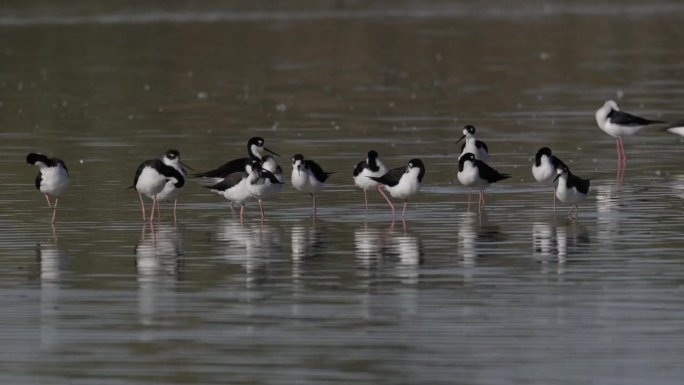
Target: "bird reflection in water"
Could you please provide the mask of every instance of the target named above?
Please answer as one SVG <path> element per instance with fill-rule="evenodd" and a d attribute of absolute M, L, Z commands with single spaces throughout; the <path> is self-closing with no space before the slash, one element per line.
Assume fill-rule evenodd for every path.
<path fill-rule="evenodd" d="M 149 232 L 144 223 L 140 239 L 135 248 L 138 288 L 138 312 L 141 325 L 151 325 L 155 323 L 155 315 L 160 312 L 162 307 L 175 307 L 175 296 L 173 290 L 177 281 L 182 280 L 184 272 L 184 262 L 183 258 L 185 247 L 182 233 L 177 227 L 161 223 L 150 223 Z"/>
<path fill-rule="evenodd" d="M 380 270 L 384 273 L 391 272 L 386 267 L 391 266 L 393 275 L 401 279 L 401 283 L 416 284 L 419 280 L 419 267 L 424 261 L 424 250 L 422 242 L 418 237 L 409 232 L 404 221 L 401 230 L 396 228 L 394 224 L 383 230 L 371 228 L 366 224 L 355 231 L 354 235 L 356 258 L 357 263 L 366 273 L 375 270 Z"/>
<path fill-rule="evenodd" d="M 281 234 L 268 224 L 251 225 L 238 222 L 233 219 L 221 219 L 216 226 L 216 230 L 212 235 L 212 242 L 218 250 L 219 254 L 229 263 L 242 266 L 246 275 L 245 282 L 247 288 L 264 281 L 268 279 L 268 262 L 282 256 L 282 240 Z"/>
<path fill-rule="evenodd" d="M 501 241 L 504 237 L 500 231 L 498 225 L 488 223 L 488 215 L 483 210 L 482 214 L 468 213 L 463 213 L 460 220 L 457 234 L 459 254 L 463 256 L 463 264 L 466 269 L 467 278 L 473 272 L 469 269 L 476 266 L 477 259 L 484 254 L 483 248 L 488 244 Z"/>
<path fill-rule="evenodd" d="M 553 261 L 557 261 L 557 274 L 563 274 L 565 265 L 572 256 L 586 254 L 590 240 L 589 234 L 585 226 L 579 223 L 574 222 L 559 224 L 552 222 L 537 222 L 532 224 L 533 248 L 533 258 L 540 263 L 541 263 L 544 271 L 548 273 L 548 267 Z"/>
<path fill-rule="evenodd" d="M 67 253 L 59 248 L 57 240 L 55 228 L 53 224 L 52 231 L 52 237 L 48 240 L 37 243 L 36 248 L 36 256 L 40 266 L 40 282 L 41 292 L 40 305 L 41 327 L 40 334 L 41 348 L 47 350 L 53 349 L 58 343 L 56 340 L 59 335 L 57 328 L 59 323 L 60 311 L 61 290 L 68 267 L 68 257 Z"/>

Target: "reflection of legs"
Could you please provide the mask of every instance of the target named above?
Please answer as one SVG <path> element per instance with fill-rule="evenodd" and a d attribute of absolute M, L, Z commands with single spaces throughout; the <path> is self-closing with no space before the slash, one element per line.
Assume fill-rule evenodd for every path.
<path fill-rule="evenodd" d="M 146 221 L 146 215 L 144 202 L 142 196 L 142 195 L 139 191 L 139 196 L 141 205 L 142 215 L 143 221 Z"/>
<path fill-rule="evenodd" d="M 384 197 L 391 208 L 392 212 L 392 217 L 394 222 L 395 216 L 395 209 L 391 201 L 388 197 L 383 190 L 382 185 L 378 185 L 378 187 L 377 188 L 381 195 Z"/>
<path fill-rule="evenodd" d="M 56 196 L 55 201 L 53 208 L 53 213 L 51 223 L 55 223 L 57 207 L 58 205 L 58 196 L 57 198 Z"/>
<path fill-rule="evenodd" d="M 312 201 L 313 214 L 315 217 L 316 213 L 316 198 L 315 193 L 311 193 Z"/>
<path fill-rule="evenodd" d="M 47 193 L 45 194 L 44 195 L 47 201 L 48 205 L 48 207 L 52 208 L 51 202 L 50 201 L 49 196 Z"/>

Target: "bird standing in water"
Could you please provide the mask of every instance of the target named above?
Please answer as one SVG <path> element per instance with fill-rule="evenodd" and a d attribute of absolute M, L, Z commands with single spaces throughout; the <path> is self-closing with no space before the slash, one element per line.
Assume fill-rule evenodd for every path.
<path fill-rule="evenodd" d="M 43 193 L 47 201 L 49 207 L 53 208 L 53 213 L 51 223 L 55 223 L 59 196 L 65 191 L 69 184 L 69 173 L 66 165 L 61 159 L 48 157 L 42 154 L 36 153 L 29 153 L 26 158 L 26 163 L 39 167 L 39 172 L 35 180 L 35 185 L 38 190 Z M 54 204 L 51 204 L 50 197 L 54 197 Z"/>
<path fill-rule="evenodd" d="M 318 164 L 311 160 L 305 160 L 302 154 L 295 154 L 292 159 L 292 163 L 293 167 L 291 177 L 291 184 L 298 190 L 310 194 L 312 198 L 312 204 L 313 214 L 315 217 L 317 208 L 316 203 L 316 195 L 324 186 L 324 184 L 328 178 L 333 173 L 325 172 Z"/>
<path fill-rule="evenodd" d="M 353 177 L 355 185 L 363 190 L 366 211 L 368 207 L 367 190 L 378 187 L 378 182 L 368 177 L 380 177 L 385 174 L 387 170 L 383 163 L 378 158 L 378 153 L 372 149 L 367 155 L 367 159 L 358 163 L 353 172 Z"/>

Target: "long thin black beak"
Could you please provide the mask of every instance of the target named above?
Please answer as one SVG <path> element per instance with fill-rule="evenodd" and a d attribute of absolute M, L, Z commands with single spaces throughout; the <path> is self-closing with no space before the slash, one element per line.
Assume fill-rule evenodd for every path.
<path fill-rule="evenodd" d="M 265 147 L 263 147 L 264 150 L 276 156 L 280 157 L 280 155 L 276 153 Z"/>
<path fill-rule="evenodd" d="M 194 171 L 193 168 L 192 168 L 183 162 L 181 161 L 178 162 L 184 167 L 192 171 Z"/>
<path fill-rule="evenodd" d="M 555 183 L 559 178 L 562 174 L 562 172 L 560 173 L 558 173 L 554 179 L 553 182 Z"/>
<path fill-rule="evenodd" d="M 462 140 L 467 137 L 465 136 L 467 135 L 463 135 L 457 142 L 454 143 L 457 144 Z"/>

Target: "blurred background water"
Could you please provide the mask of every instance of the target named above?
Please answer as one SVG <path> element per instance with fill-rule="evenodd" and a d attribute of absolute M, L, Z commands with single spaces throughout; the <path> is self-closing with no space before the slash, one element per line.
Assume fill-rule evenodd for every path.
<path fill-rule="evenodd" d="M 625 110 L 654 119 L 682 118 L 684 5 L 675 1 L 374 2 L 342 1 L 241 2 L 9 1 L 0 5 L 0 297 L 0 377 L 3 383 L 47 384 L 384 383 L 545 384 L 680 384 L 682 375 L 684 301 L 682 140 L 650 128 L 625 141 L 630 160 L 623 180 L 616 177 L 615 141 L 597 128 L 593 113 L 607 98 L 617 99 Z M 224 199 L 190 182 L 183 193 L 175 225 L 166 205 L 155 227 L 140 223 L 137 195 L 129 189 L 137 164 L 175 147 L 194 170 L 206 170 L 243 155 L 248 137 L 263 136 L 289 176 L 291 155 L 300 152 L 335 173 L 319 198 L 319 216 L 312 221 L 308 197 L 289 187 L 266 203 L 267 222 L 260 226 L 256 204 L 250 204 L 243 224 Z M 404 165 L 412 156 L 422 158 L 428 168 L 422 193 L 410 202 L 406 224 L 393 224 L 382 197 L 372 194 L 368 213 L 363 210 L 362 194 L 351 185 L 351 170 L 373 148 L 390 168 Z M 472 123 L 490 148 L 493 166 L 514 176 L 491 189 L 484 214 L 467 205 L 467 191 L 455 181 L 461 127 Z M 579 175 L 593 180 L 590 198 L 580 206 L 578 223 L 567 222 L 565 204 L 553 213 L 550 187 L 534 184 L 530 172 L 532 157 L 540 146 L 549 146 Z M 49 226 L 50 211 L 32 184 L 37 170 L 24 163 L 25 154 L 34 150 L 63 158 L 69 167 L 73 182 L 61 201 L 57 225 Z"/>

